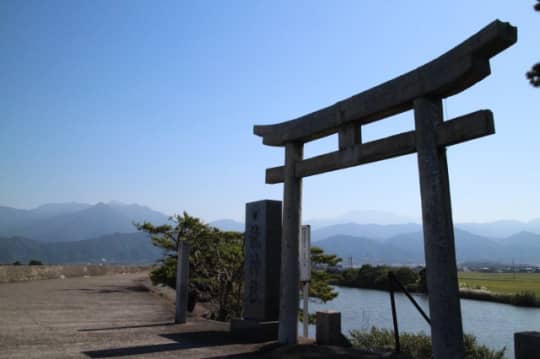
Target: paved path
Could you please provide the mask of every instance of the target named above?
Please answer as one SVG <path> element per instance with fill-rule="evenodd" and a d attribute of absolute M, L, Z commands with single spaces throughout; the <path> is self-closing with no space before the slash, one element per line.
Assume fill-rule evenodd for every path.
<path fill-rule="evenodd" d="M 227 336 L 228 325 L 209 321 L 192 319 L 187 325 L 173 325 L 174 309 L 167 301 L 145 290 L 137 281 L 148 275 L 142 274 L 111 275 L 95 277 L 43 280 L 0 284 L 0 358 L 82 358 L 117 357 L 129 355 L 147 358 L 197 358 L 227 356 L 256 350 L 260 345 L 234 343 Z"/>
<path fill-rule="evenodd" d="M 147 277 L 146 272 L 136 274 L 112 275 L 82 278 L 54 279 L 0 284 L 0 358 L 111 358 L 120 357 L 155 358 L 216 358 L 243 359 L 257 357 L 272 359 L 287 358 L 379 359 L 381 356 L 345 348 L 317 346 L 310 341 L 301 340 L 303 344 L 283 347 L 271 342 L 257 344 L 240 342 L 231 338 L 228 333 L 228 324 L 189 317 L 188 324 L 174 325 L 174 306 L 167 300 L 146 290 L 141 284 Z"/>

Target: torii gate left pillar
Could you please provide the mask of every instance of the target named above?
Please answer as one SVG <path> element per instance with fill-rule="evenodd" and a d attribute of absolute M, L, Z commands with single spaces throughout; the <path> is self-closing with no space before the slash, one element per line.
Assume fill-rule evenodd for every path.
<path fill-rule="evenodd" d="M 296 343 L 297 339 L 298 324 L 299 288 L 299 266 L 298 262 L 299 254 L 299 240 L 301 227 L 302 177 L 297 177 L 295 173 L 296 163 L 303 159 L 303 143 L 295 142 L 290 142 L 285 145 L 284 197 L 283 219 L 282 228 L 281 279 L 280 309 L 279 316 L 279 332 L 278 337 L 280 343 Z"/>

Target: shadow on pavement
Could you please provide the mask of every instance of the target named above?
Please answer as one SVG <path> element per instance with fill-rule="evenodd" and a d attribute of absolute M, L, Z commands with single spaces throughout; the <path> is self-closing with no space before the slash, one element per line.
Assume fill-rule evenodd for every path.
<path fill-rule="evenodd" d="M 210 359 L 238 359 L 257 358 L 276 359 L 280 358 L 303 359 L 402 359 L 412 359 L 401 353 L 384 352 L 378 353 L 353 348 L 333 346 L 322 346 L 315 344 L 307 344 L 285 345 L 275 342 L 263 342 L 256 346 L 246 347 L 243 353 L 219 355 L 221 349 L 215 348 L 215 354 L 205 358 Z M 161 337 L 174 341 L 173 343 L 157 344 L 88 351 L 81 352 L 91 358 L 108 358 L 133 355 L 140 355 L 208 347 L 223 347 L 236 344 L 251 344 L 255 342 L 233 337 L 227 332 L 221 331 L 203 331 L 199 332 L 162 334 Z M 183 355 L 178 353 L 179 358 Z"/>
<path fill-rule="evenodd" d="M 259 347 L 256 351 L 244 353 L 232 354 L 219 356 L 215 356 L 206 358 L 207 359 L 238 359 L 259 358 L 273 358 L 273 352 L 280 348 L 284 347 L 284 345 L 276 342 L 272 342 Z"/>
<path fill-rule="evenodd" d="M 156 327 L 165 326 L 176 325 L 173 323 L 167 322 L 169 323 L 162 323 L 146 324 L 142 325 L 122 326 L 112 327 L 96 328 L 80 329 L 77 331 L 82 332 L 91 332 L 100 331 L 117 330 L 130 329 L 143 328 Z"/>
<path fill-rule="evenodd" d="M 251 352 L 219 356 L 215 356 L 205 359 L 243 359 L 252 358 L 275 359 L 287 358 L 292 359 L 383 359 L 413 359 L 403 354 L 390 352 L 378 353 L 371 352 L 358 349 L 333 346 L 322 346 L 315 344 L 284 345 L 274 342 L 261 346 L 258 350 Z"/>
<path fill-rule="evenodd" d="M 188 349 L 204 347 L 210 347 L 237 344 L 241 344 L 254 343 L 251 341 L 247 341 L 231 337 L 228 332 L 220 331 L 204 331 L 200 332 L 164 334 L 159 336 L 172 340 L 177 343 L 172 343 L 149 345 L 127 347 L 110 349 L 87 351 L 81 352 L 91 358 L 105 358 L 132 355 L 148 354 L 153 353 Z"/>
<path fill-rule="evenodd" d="M 77 288 L 67 289 L 59 289 L 59 291 L 79 291 L 86 292 L 94 294 L 103 294 L 116 293 L 139 292 L 148 292 L 147 288 L 141 285 L 137 285 L 133 286 L 101 286 L 102 289 Z"/>
<path fill-rule="evenodd" d="M 179 343 L 169 343 L 167 344 L 148 345 L 140 346 L 129 347 L 110 349 L 89 351 L 81 352 L 91 358 L 106 358 L 133 355 L 147 354 L 161 352 L 177 350 L 183 349 L 187 349 L 190 347 Z"/>

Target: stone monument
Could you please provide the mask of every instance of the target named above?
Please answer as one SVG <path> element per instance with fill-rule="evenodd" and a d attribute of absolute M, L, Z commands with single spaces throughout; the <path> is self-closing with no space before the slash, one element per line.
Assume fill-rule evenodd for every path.
<path fill-rule="evenodd" d="M 273 340 L 277 339 L 279 311 L 281 255 L 281 216 L 282 206 L 281 201 L 263 200 L 246 204 L 245 244 L 244 249 L 245 256 L 244 271 L 244 286 L 243 319 L 231 321 L 231 332 L 235 335 L 241 336 L 248 339 Z"/>

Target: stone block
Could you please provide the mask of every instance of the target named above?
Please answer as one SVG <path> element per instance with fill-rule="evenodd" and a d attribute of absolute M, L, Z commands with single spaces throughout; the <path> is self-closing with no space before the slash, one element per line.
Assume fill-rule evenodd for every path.
<path fill-rule="evenodd" d="M 316 341 L 318 345 L 351 346 L 350 342 L 348 340 L 341 332 L 341 313 L 334 311 L 324 311 L 316 313 Z"/>
<path fill-rule="evenodd" d="M 540 332 L 534 331 L 528 331 L 526 332 L 518 332 L 514 333 L 514 337 L 515 359 L 536 359 L 540 358 Z"/>

